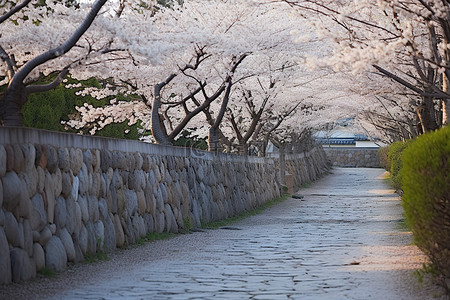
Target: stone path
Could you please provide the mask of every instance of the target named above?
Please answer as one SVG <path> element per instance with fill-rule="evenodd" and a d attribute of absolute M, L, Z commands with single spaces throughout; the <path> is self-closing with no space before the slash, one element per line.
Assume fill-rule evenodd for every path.
<path fill-rule="evenodd" d="M 384 171 L 380 169 L 334 169 L 333 173 L 299 192 L 303 199 L 289 199 L 259 215 L 245 219 L 228 229 L 211 230 L 178 236 L 172 240 L 154 242 L 113 257 L 109 262 L 79 268 L 62 276 L 60 287 L 46 290 L 51 299 L 281 299 L 434 299 L 437 289 L 432 286 L 421 286 L 412 275 L 413 270 L 421 267 L 424 257 L 411 243 L 411 235 L 405 231 L 402 221 L 402 210 L 398 196 L 389 189 L 381 177 Z"/>

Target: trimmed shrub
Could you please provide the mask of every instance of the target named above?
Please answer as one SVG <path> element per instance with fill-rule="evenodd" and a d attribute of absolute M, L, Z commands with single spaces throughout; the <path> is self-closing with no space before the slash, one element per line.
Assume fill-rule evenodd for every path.
<path fill-rule="evenodd" d="M 400 141 L 392 143 L 389 147 L 389 150 L 387 164 L 389 168 L 390 174 L 391 172 L 392 181 L 394 188 L 398 190 L 401 188 L 401 176 L 400 171 L 402 167 L 402 163 L 401 156 L 402 158 L 402 153 L 408 146 L 412 140 L 409 140 L 404 142 Z"/>
<path fill-rule="evenodd" d="M 434 132 L 421 136 L 403 152 L 403 168 L 400 172 L 404 194 L 402 198 L 407 222 L 414 234 L 415 243 L 428 256 L 438 272 L 446 278 L 450 278 L 450 153 L 450 126 Z"/>

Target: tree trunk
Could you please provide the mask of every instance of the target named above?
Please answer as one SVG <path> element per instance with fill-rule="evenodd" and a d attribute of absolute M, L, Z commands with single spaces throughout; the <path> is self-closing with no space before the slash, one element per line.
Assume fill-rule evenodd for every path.
<path fill-rule="evenodd" d="M 417 108 L 416 112 L 418 117 L 420 121 L 422 132 L 425 133 L 435 130 L 438 128 L 436 123 L 435 121 L 432 117 L 428 107 L 424 103 Z"/>
<path fill-rule="evenodd" d="M 219 133 L 214 126 L 209 129 L 208 142 L 208 151 L 213 152 L 222 152 L 221 145 L 219 137 Z"/>
<path fill-rule="evenodd" d="M 152 108 L 151 123 L 151 127 L 152 135 L 156 142 L 156 143 L 164 145 L 171 145 L 170 141 L 167 134 L 163 129 L 163 125 L 164 126 L 160 117 L 159 111 L 161 104 L 160 94 L 155 92 L 155 97 Z M 155 86 L 155 90 L 157 89 Z"/>
<path fill-rule="evenodd" d="M 438 124 L 436 121 L 436 111 L 434 107 L 433 97 L 423 96 L 422 99 L 422 103 L 417 109 L 417 113 L 419 117 L 422 127 L 423 132 L 426 133 L 430 131 L 433 131 L 439 128 Z M 433 92 L 431 87 L 426 87 L 424 91 L 427 93 Z M 430 81 L 433 76 L 434 72 L 429 71 L 428 77 Z"/>
<path fill-rule="evenodd" d="M 261 156 L 264 157 L 268 156 L 267 155 L 268 139 L 266 141 L 265 137 L 262 142 Z"/>
<path fill-rule="evenodd" d="M 23 127 L 23 116 L 21 110 L 23 105 L 26 103 L 28 95 L 25 85 L 21 82 L 15 82 L 15 84 L 11 84 L 8 88 L 5 94 L 3 101 L 3 106 L 1 110 L 1 117 L 3 121 L 3 126 L 10 126 Z"/>
<path fill-rule="evenodd" d="M 228 104 L 231 91 L 232 83 L 231 78 L 229 78 L 226 89 L 225 93 L 220 110 L 216 119 L 214 123 L 209 130 L 208 144 L 209 151 L 213 151 L 218 152 L 223 150 L 220 146 L 220 141 L 219 137 L 220 135 L 220 131 L 219 127 L 221 122 L 222 122 Z"/>

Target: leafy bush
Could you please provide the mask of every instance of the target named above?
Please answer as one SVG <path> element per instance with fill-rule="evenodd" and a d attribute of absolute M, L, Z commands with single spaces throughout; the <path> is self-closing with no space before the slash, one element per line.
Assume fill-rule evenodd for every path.
<path fill-rule="evenodd" d="M 68 115 L 75 112 L 73 97 L 70 96 L 73 92 L 63 87 L 43 93 L 37 94 L 31 94 L 28 96 L 28 100 L 25 104 L 22 111 L 23 113 L 24 126 L 29 127 L 44 129 L 59 131 L 63 131 L 64 127 L 61 123 L 61 119 L 67 120 Z"/>
<path fill-rule="evenodd" d="M 403 205 L 408 224 L 413 232 L 416 244 L 427 254 L 438 272 L 450 279 L 450 153 L 450 126 L 437 131 L 421 136 L 403 152 L 403 168 L 401 172 L 403 195 Z"/>
<path fill-rule="evenodd" d="M 400 171 L 402 167 L 402 163 L 401 156 L 402 158 L 402 153 L 408 146 L 411 142 L 411 140 L 404 142 L 401 141 L 392 143 L 389 147 L 389 150 L 387 162 L 391 175 L 394 188 L 399 189 L 401 188 L 401 176 Z"/>

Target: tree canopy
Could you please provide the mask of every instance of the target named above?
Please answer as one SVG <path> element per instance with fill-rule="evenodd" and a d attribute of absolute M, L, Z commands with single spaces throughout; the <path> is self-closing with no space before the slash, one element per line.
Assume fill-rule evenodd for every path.
<path fill-rule="evenodd" d="M 212 0 L 156 1 L 126 0 L 114 1 L 57 1 L 30 0 L 26 1 L 4 1 L 0 7 L 0 57 L 0 84 L 5 85 L 1 103 L 1 118 L 4 125 L 22 125 L 21 109 L 31 94 L 51 89 L 64 81 L 67 88 L 75 89 L 78 96 L 102 99 L 104 105 L 98 106 L 87 100 L 61 125 L 93 134 L 112 123 L 139 126 L 141 132 L 152 132 L 151 141 L 166 144 L 188 136 L 209 139 L 210 150 L 234 150 L 245 153 L 252 142 L 266 145 L 269 140 L 288 141 L 343 117 L 354 116 L 362 130 L 390 141 L 411 137 L 447 124 L 448 49 L 447 44 L 449 5 L 439 1 L 349 1 L 306 0 L 292 1 L 241 0 L 237 1 Z M 95 78 L 102 84 L 98 86 L 87 86 L 75 82 Z M 57 74 L 52 82 L 39 85 L 39 79 L 50 74 Z"/>

